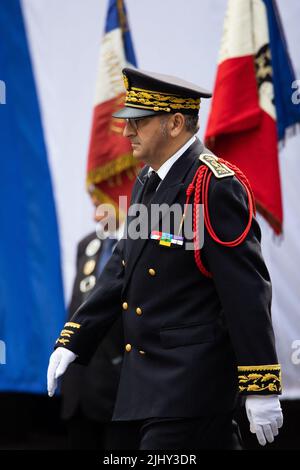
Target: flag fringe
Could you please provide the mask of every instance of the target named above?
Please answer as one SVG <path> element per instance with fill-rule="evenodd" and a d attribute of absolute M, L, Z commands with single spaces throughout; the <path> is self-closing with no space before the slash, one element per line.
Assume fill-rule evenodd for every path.
<path fill-rule="evenodd" d="M 91 184 L 97 184 L 121 173 L 125 170 L 129 169 L 138 165 L 138 163 L 134 157 L 130 154 L 125 154 L 120 156 L 116 159 L 100 167 L 95 168 L 87 172 L 87 184 L 88 188 Z"/>

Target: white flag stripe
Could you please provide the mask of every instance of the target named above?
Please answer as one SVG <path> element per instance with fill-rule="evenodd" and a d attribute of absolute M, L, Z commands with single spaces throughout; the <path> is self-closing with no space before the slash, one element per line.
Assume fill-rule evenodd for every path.
<path fill-rule="evenodd" d="M 117 28 L 107 33 L 103 38 L 101 45 L 99 67 L 96 88 L 95 106 L 108 100 L 112 99 L 125 91 L 123 84 L 121 71 L 126 65 L 124 50 L 122 42 L 122 34 L 121 29 Z"/>

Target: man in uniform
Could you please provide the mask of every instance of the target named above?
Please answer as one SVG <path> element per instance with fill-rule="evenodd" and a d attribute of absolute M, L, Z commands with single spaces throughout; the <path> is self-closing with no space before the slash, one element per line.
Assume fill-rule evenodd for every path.
<path fill-rule="evenodd" d="M 271 299 L 271 282 L 260 249 L 260 229 L 254 217 L 253 197 L 247 181 L 240 171 L 211 154 L 195 136 L 201 99 L 211 97 L 210 93 L 195 85 L 176 78 L 127 68 L 123 70 L 126 92 L 125 107 L 114 116 L 126 120 L 124 135 L 131 140 L 134 156 L 146 164 L 136 181 L 132 194 L 130 213 L 127 219 L 127 234 L 118 244 L 93 293 L 64 327 L 51 357 L 48 372 L 48 390 L 51 397 L 54 393 L 58 376 L 63 374 L 70 362 L 87 363 L 104 334 L 115 319 L 122 315 L 125 334 L 125 353 L 113 419 L 121 421 L 140 420 L 140 449 L 171 449 L 240 448 L 232 418 L 239 392 L 246 397 L 246 408 L 251 430 L 262 445 L 273 440 L 282 424 L 282 414 L 278 396 L 281 392 L 280 367 L 277 359 L 270 313 Z M 165 224 L 169 210 L 162 211 L 157 224 L 148 213 L 136 224 L 131 209 L 140 202 L 148 209 L 158 204 L 169 208 L 175 204 L 183 210 L 180 221 L 172 220 L 167 231 Z M 188 249 L 189 244 L 183 229 L 188 220 L 185 210 L 191 202 L 194 233 L 194 250 Z M 200 219 L 199 202 L 204 204 L 204 243 L 201 248 L 199 236 Z M 137 237 L 131 227 L 146 228 L 146 236 Z"/>

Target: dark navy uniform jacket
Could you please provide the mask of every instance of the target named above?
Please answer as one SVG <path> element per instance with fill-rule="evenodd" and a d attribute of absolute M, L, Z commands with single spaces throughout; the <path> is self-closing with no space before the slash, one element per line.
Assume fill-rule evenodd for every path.
<path fill-rule="evenodd" d="M 125 352 L 114 415 L 115 420 L 132 420 L 153 417 L 194 417 L 228 412 L 234 409 L 239 390 L 244 393 L 269 394 L 280 393 L 280 372 L 276 354 L 270 314 L 271 300 L 271 284 L 269 275 L 261 253 L 260 241 L 261 235 L 257 221 L 253 219 L 252 226 L 245 241 L 237 248 L 229 248 L 216 243 L 205 230 L 204 246 L 201 251 L 203 262 L 213 278 L 204 277 L 196 265 L 193 251 L 177 245 L 166 247 L 149 237 L 145 240 L 122 239 L 117 246 L 93 293 L 65 326 L 56 346 L 66 347 L 78 355 L 78 362 L 88 362 L 99 342 L 115 319 L 122 316 L 125 336 Z M 242 185 L 235 176 L 218 179 L 213 174 L 209 189 L 209 206 L 212 226 L 222 240 L 232 240 L 242 233 L 248 221 L 247 195 Z M 152 204 L 184 204 L 188 185 L 202 162 L 198 158 L 205 147 L 197 140 L 174 164 L 156 191 Z M 147 171 L 145 166 L 135 184 L 132 195 L 132 203 L 140 202 L 143 190 L 142 180 Z"/>

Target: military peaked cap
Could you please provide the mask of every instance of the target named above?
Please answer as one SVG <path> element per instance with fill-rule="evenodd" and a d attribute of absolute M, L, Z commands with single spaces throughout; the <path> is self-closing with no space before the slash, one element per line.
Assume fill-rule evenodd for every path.
<path fill-rule="evenodd" d="M 209 98 L 212 96 L 210 92 L 196 85 L 181 79 L 171 76 L 149 72 L 132 68 L 123 68 L 123 75 L 124 83 L 126 91 L 125 107 L 112 115 L 117 118 L 136 118 L 150 116 L 159 113 L 174 113 L 179 112 L 185 114 L 197 115 L 199 111 L 201 98 Z"/>

